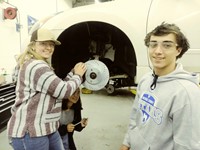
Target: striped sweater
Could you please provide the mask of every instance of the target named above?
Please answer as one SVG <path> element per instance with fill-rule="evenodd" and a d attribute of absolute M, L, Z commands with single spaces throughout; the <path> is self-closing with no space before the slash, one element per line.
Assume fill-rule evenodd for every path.
<path fill-rule="evenodd" d="M 27 131 L 31 135 L 29 136 L 34 137 L 48 135 L 58 130 L 59 125 L 59 121 L 61 113 L 61 105 L 62 99 L 65 99 L 72 95 L 76 89 L 81 85 L 82 79 L 79 75 L 75 75 L 71 72 L 69 73 L 64 81 L 57 77 L 52 69 L 48 65 L 47 63 L 41 60 L 34 60 L 32 59 L 28 61 L 20 68 L 17 81 L 16 90 L 16 99 L 14 104 L 11 109 L 12 115 L 8 123 L 7 132 L 9 137 L 23 137 Z"/>

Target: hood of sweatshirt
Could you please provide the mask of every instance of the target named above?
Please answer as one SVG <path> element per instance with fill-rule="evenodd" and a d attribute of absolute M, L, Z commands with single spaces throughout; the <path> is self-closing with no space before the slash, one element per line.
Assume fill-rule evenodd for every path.
<path fill-rule="evenodd" d="M 194 84 L 199 85 L 199 75 L 196 73 L 188 72 L 184 70 L 182 64 L 178 63 L 177 64 L 176 69 L 172 72 L 169 74 L 164 76 L 160 76 L 160 77 L 155 74 L 152 74 L 153 78 L 153 79 L 152 83 L 150 87 L 153 91 L 156 87 L 156 84 L 160 82 L 164 82 L 174 80 L 187 80 L 194 83 Z"/>

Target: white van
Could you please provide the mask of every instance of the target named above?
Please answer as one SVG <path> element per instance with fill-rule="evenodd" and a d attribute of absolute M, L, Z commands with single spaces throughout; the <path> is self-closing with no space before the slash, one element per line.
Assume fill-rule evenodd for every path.
<path fill-rule="evenodd" d="M 73 67 L 76 62 L 81 61 L 86 61 L 97 57 L 106 64 L 110 72 L 110 80 L 107 86 L 108 92 L 112 93 L 115 88 L 130 86 L 136 86 L 142 75 L 151 69 L 151 65 L 149 61 L 147 50 L 144 44 L 144 38 L 147 33 L 163 22 L 174 23 L 179 26 L 189 40 L 191 49 L 180 60 L 183 64 L 186 70 L 194 72 L 200 73 L 200 37 L 200 0 L 116 0 L 113 1 L 95 4 L 73 8 L 59 13 L 35 24 L 35 26 L 31 29 L 34 30 L 39 27 L 51 29 L 56 35 L 58 40 L 61 41 L 62 45 L 57 47 L 52 58 L 53 65 L 58 76 L 65 77 L 66 73 Z"/>

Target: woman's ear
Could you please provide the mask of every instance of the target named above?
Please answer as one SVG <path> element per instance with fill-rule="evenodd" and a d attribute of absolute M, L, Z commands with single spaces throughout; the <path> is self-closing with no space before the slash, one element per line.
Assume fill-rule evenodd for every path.
<path fill-rule="evenodd" d="M 33 51 L 35 51 L 35 42 L 32 42 L 30 46 L 30 49 Z"/>

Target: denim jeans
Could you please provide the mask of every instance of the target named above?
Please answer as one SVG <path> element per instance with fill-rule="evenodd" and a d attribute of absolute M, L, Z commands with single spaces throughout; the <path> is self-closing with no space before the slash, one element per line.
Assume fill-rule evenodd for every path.
<path fill-rule="evenodd" d="M 68 135 L 67 133 L 66 135 L 61 137 L 62 139 L 62 140 L 64 147 L 65 150 L 71 150 L 69 148 Z"/>
<path fill-rule="evenodd" d="M 58 132 L 57 132 L 50 134 L 50 135 L 38 137 L 30 137 L 28 133 L 23 137 L 21 138 L 12 138 L 12 146 L 14 149 L 15 150 L 64 150 L 63 144 L 60 136 Z"/>

